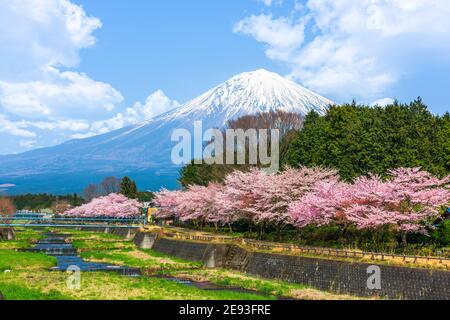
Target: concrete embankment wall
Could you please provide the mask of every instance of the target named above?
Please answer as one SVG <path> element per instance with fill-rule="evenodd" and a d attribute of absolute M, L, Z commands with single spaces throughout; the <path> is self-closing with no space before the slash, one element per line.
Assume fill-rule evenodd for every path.
<path fill-rule="evenodd" d="M 368 289 L 367 281 L 373 273 L 367 273 L 372 264 L 360 263 L 276 254 L 253 252 L 234 245 L 184 241 L 160 237 L 156 234 L 148 233 L 134 233 L 134 242 L 138 247 L 150 249 L 176 257 L 194 261 L 202 261 L 207 267 L 216 268 L 227 268 L 240 271 L 260 277 L 307 285 L 321 290 L 364 297 L 378 296 L 393 299 L 431 299 L 450 300 L 450 271 L 444 271 L 382 265 L 378 265 L 381 278 L 381 290 L 372 290 Z M 130 233 L 123 231 L 113 231 L 111 232 L 130 238 Z"/>
<path fill-rule="evenodd" d="M 329 291 L 367 297 L 376 295 L 393 299 L 446 299 L 450 299 L 450 272 L 442 271 L 433 271 L 425 269 L 379 265 L 380 270 L 381 290 L 368 290 L 367 281 L 372 273 L 368 274 L 370 264 L 358 263 L 352 263 L 340 261 L 271 254 L 259 253 L 252 253 L 248 265 L 244 268 L 245 272 L 263 277 L 273 278 L 291 282 L 306 284 L 319 289 Z"/>

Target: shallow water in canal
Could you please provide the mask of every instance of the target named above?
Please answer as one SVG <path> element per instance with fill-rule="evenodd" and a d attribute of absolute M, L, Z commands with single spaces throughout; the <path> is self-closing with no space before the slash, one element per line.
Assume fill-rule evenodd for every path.
<path fill-rule="evenodd" d="M 136 277 L 142 276 L 141 271 L 137 268 L 132 268 L 124 266 L 120 266 L 103 263 L 98 263 L 86 261 L 78 255 L 78 253 L 73 244 L 68 241 L 69 235 L 50 232 L 46 234 L 44 239 L 38 241 L 34 247 L 30 249 L 26 249 L 23 251 L 36 252 L 40 252 L 50 256 L 54 256 L 57 260 L 57 266 L 50 269 L 53 271 L 62 271 L 62 272 L 78 270 L 84 272 L 115 272 L 125 276 Z M 243 293 L 248 293 L 260 295 L 266 295 L 260 292 L 236 287 L 226 287 L 217 285 L 210 282 L 196 282 L 189 280 L 163 275 L 154 275 L 149 277 L 164 279 L 189 286 L 193 286 L 201 290 L 224 291 L 231 291 Z"/>

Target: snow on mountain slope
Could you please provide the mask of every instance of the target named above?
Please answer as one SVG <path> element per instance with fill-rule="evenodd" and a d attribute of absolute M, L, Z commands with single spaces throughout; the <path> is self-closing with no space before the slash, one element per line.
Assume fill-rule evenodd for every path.
<path fill-rule="evenodd" d="M 171 141 L 172 131 L 177 128 L 192 129 L 194 120 L 203 120 L 203 129 L 223 127 L 230 120 L 245 115 L 280 110 L 306 115 L 309 111 L 314 110 L 320 114 L 324 114 L 328 106 L 334 103 L 277 74 L 261 70 L 238 75 L 177 108 L 139 125 L 120 129 L 106 134 L 85 139 L 69 141 L 58 146 L 36 150 L 21 154 L 0 157 L 0 181 L 23 184 L 25 180 L 30 185 L 36 184 L 33 177 L 39 177 L 39 184 L 44 186 L 41 191 L 56 192 L 65 179 L 48 181 L 48 185 L 52 185 L 51 189 L 45 189 L 45 179 L 55 174 L 70 179 L 70 175 L 86 174 L 86 179 L 95 176 L 115 175 L 121 176 L 129 172 L 133 173 L 151 170 L 155 182 L 167 174 L 166 169 L 170 164 L 171 149 L 174 145 Z M 72 191 L 79 191 L 83 186 L 84 181 Z M 141 187 L 153 188 L 150 185 Z"/>
<path fill-rule="evenodd" d="M 196 119 L 209 119 L 212 121 L 206 125 L 212 127 L 216 126 L 221 127 L 225 125 L 228 120 L 237 118 L 244 115 L 281 110 L 287 112 L 293 112 L 305 115 L 312 110 L 324 115 L 328 106 L 333 102 L 312 92 L 301 86 L 277 74 L 262 69 L 252 72 L 243 73 L 236 76 L 190 101 L 181 107 L 163 116 L 166 121 L 183 118 Z"/>

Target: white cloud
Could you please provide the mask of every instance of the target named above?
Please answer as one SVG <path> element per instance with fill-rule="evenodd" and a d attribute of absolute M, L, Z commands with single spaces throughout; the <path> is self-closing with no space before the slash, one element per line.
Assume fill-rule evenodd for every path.
<path fill-rule="evenodd" d="M 144 121 L 179 106 L 179 102 L 169 99 L 160 89 L 147 97 L 145 102 L 138 102 L 121 112 L 112 113 L 116 106 L 123 101 L 122 95 L 109 84 L 91 79 L 87 74 L 66 69 L 78 66 L 80 50 L 91 46 L 96 42 L 93 32 L 102 26 L 99 19 L 88 16 L 81 6 L 74 4 L 68 0 L 28 0 L 0 1 L 0 133 L 12 136 L 20 150 L 34 148 L 38 145 L 54 144 L 70 138 L 80 139 L 107 132 Z"/>
<path fill-rule="evenodd" d="M 133 123 L 138 123 L 147 120 L 149 120 L 157 116 L 180 106 L 179 102 L 175 100 L 172 100 L 168 97 L 165 94 L 162 90 L 158 90 L 147 97 L 144 104 L 138 102 L 132 107 L 127 109 L 126 113 L 127 113 L 129 119 L 132 119 Z"/>
<path fill-rule="evenodd" d="M 20 142 L 19 140 L 19 145 L 24 148 L 28 149 L 32 148 L 36 146 L 36 142 L 38 141 L 35 140 L 21 140 Z"/>
<path fill-rule="evenodd" d="M 257 16 L 253 15 L 244 19 L 236 24 L 232 30 L 236 33 L 240 33 L 254 37 L 258 41 L 266 44 L 267 48 L 266 53 L 268 57 L 272 59 L 285 60 L 289 59 L 295 49 L 299 48 L 303 44 L 304 38 L 305 19 L 294 23 L 290 18 L 283 17 L 275 19 L 270 15 L 261 14 Z"/>
<path fill-rule="evenodd" d="M 16 186 L 15 184 L 11 184 L 7 183 L 5 184 L 0 184 L 0 188 L 11 188 Z"/>
<path fill-rule="evenodd" d="M 36 134 L 33 132 L 26 130 L 23 129 L 20 124 L 13 122 L 9 120 L 3 115 L 0 114 L 0 132 L 11 135 L 21 137 L 31 138 L 35 138 Z"/>
<path fill-rule="evenodd" d="M 73 134 L 69 137 L 72 139 L 84 139 L 92 137 L 98 134 L 93 132 L 88 132 L 86 133 L 79 133 Z"/>
<path fill-rule="evenodd" d="M 19 124 L 23 127 L 33 128 L 37 128 L 41 130 L 57 130 L 57 129 L 69 131 L 80 131 L 89 129 L 90 125 L 86 120 L 57 120 L 53 122 L 49 121 L 20 121 Z"/>
<path fill-rule="evenodd" d="M 371 103 L 371 106 L 377 106 L 384 107 L 393 104 L 395 101 L 395 99 L 389 98 L 384 98 L 375 101 Z"/>
<path fill-rule="evenodd" d="M 283 0 L 256 0 L 261 3 L 262 3 L 266 6 L 270 7 L 273 4 L 281 5 L 283 2 Z"/>
<path fill-rule="evenodd" d="M 0 45 L 0 56 L 3 60 L 0 66 L 0 74 L 9 78 L 26 77 L 26 81 L 43 67 L 50 65 L 72 67 L 76 66 L 79 61 L 79 50 L 93 45 L 97 39 L 91 33 L 102 26 L 100 20 L 94 17 L 88 17 L 82 7 L 74 4 L 67 0 L 16 0 L 12 1 L 0 1 Z"/>
<path fill-rule="evenodd" d="M 19 147 L 27 149 L 39 144 L 48 145 L 68 138 L 74 132 L 89 130 L 93 121 L 111 117 L 111 113 L 123 100 L 122 94 L 107 83 L 95 80 L 84 73 L 70 69 L 77 67 L 80 59 L 79 54 L 80 50 L 92 46 L 97 41 L 92 32 L 101 27 L 100 20 L 87 14 L 81 6 L 73 3 L 69 0 L 24 0 L 0 1 L 0 131 L 4 134 L 28 139 L 15 141 Z M 54 132 L 53 136 L 47 134 L 40 136 L 46 132 Z"/>
<path fill-rule="evenodd" d="M 25 140 L 21 140 L 17 143 L 23 148 L 28 149 L 36 147 L 38 135 L 32 129 L 37 129 L 43 132 L 54 132 L 64 136 L 68 139 L 82 139 L 109 132 L 126 126 L 138 124 L 151 119 L 161 114 L 180 106 L 180 103 L 167 97 L 163 91 L 158 90 L 147 97 L 144 103 L 138 102 L 124 111 L 116 114 L 116 115 L 105 120 L 92 121 L 84 120 L 49 120 L 45 121 L 31 120 L 9 121 L 5 115 L 0 114 L 0 132 L 19 137 L 30 138 Z"/>
<path fill-rule="evenodd" d="M 300 81 L 306 86 L 323 94 L 329 94 L 342 99 L 356 98 L 373 99 L 389 89 L 407 74 L 411 73 L 418 62 L 431 64 L 435 56 L 446 56 L 450 61 L 450 1 L 442 0 L 339 0 L 308 0 L 304 6 L 296 5 L 289 17 L 275 17 L 265 14 L 247 17 L 235 25 L 234 31 L 251 36 L 267 45 L 266 53 L 269 58 L 286 63 L 291 67 L 290 77 Z M 294 16 L 300 16 L 302 20 L 294 20 Z M 279 45 L 285 41 L 289 45 Z"/>
<path fill-rule="evenodd" d="M 119 113 L 115 116 L 109 119 L 93 122 L 87 133 L 74 134 L 71 137 L 75 139 L 79 139 L 93 136 L 99 134 L 107 133 L 107 132 L 121 128 L 125 126 L 138 124 L 151 119 L 157 116 L 180 106 L 179 102 L 175 100 L 171 100 L 162 90 L 158 90 L 147 97 L 145 103 L 137 102 L 131 107 L 127 108 L 124 113 Z"/>
<path fill-rule="evenodd" d="M 43 75 L 45 79 L 36 81 L 26 82 L 10 82 L 0 81 L 0 104 L 3 108 L 5 112 L 27 118 L 60 117 L 70 116 L 75 117 L 84 116 L 92 114 L 101 114 L 102 111 L 111 111 L 116 104 L 120 103 L 123 99 L 122 95 L 108 84 L 100 82 L 94 81 L 84 74 L 68 71 L 62 72 L 50 66 Z"/>
<path fill-rule="evenodd" d="M 88 116 L 92 114 L 100 115 L 104 111 L 110 111 L 123 100 L 122 95 L 110 85 L 102 82 L 95 81 L 85 74 L 72 71 L 60 71 L 60 67 L 74 67 L 78 65 L 79 59 L 79 50 L 93 45 L 96 40 L 92 33 L 101 26 L 100 20 L 94 17 L 89 17 L 81 6 L 73 4 L 68 0 L 17 0 L 15 1 L 0 1 L 0 112 L 25 118 L 54 118 Z"/>

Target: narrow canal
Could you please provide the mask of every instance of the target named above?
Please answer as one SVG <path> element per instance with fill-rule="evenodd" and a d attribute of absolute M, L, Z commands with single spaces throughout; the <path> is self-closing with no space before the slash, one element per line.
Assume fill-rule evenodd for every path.
<path fill-rule="evenodd" d="M 109 264 L 92 262 L 86 261 L 80 257 L 70 240 L 70 235 L 51 232 L 45 233 L 45 238 L 38 241 L 35 246 L 29 249 L 24 249 L 21 251 L 34 252 L 39 252 L 57 258 L 57 265 L 50 270 L 64 272 L 78 270 L 84 272 L 114 272 L 124 276 L 133 277 L 137 277 L 144 276 L 139 268 L 132 268 L 125 266 L 120 266 Z M 202 290 L 221 291 L 232 291 L 242 293 L 248 293 L 266 296 L 266 294 L 253 290 L 250 290 L 237 287 L 230 287 L 220 286 L 210 282 L 197 282 L 165 275 L 151 275 L 148 277 L 160 278 L 164 279 L 188 286 L 192 286 Z M 280 297 L 279 299 L 284 299 Z"/>
<path fill-rule="evenodd" d="M 72 243 L 68 241 L 69 235 L 49 232 L 44 239 L 38 241 L 34 247 L 30 249 L 25 249 L 25 251 L 34 252 L 40 252 L 53 257 L 57 258 L 57 266 L 50 269 L 53 271 L 66 271 L 70 268 L 77 267 L 80 271 L 87 272 L 101 271 L 104 272 L 116 272 L 128 276 L 140 276 L 140 269 L 132 268 L 101 263 L 88 262 L 81 258 L 78 254 Z"/>

